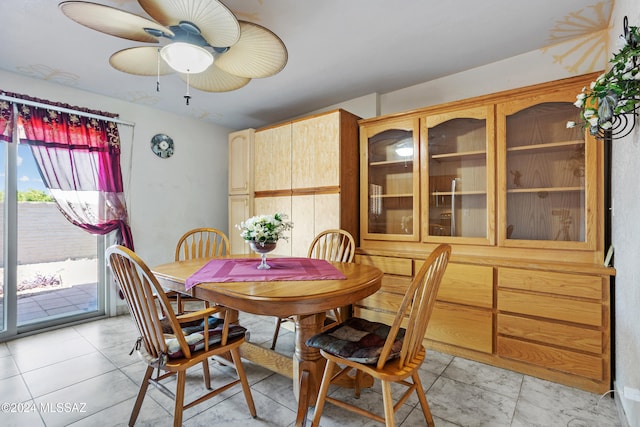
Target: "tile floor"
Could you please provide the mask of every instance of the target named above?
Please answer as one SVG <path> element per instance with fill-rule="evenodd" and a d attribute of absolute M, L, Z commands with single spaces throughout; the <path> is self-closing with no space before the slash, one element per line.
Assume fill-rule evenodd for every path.
<path fill-rule="evenodd" d="M 0 401 L 13 404 L 9 409 L 18 410 L 18 403 L 28 402 L 27 412 L 7 412 L 4 405 L 0 411 L 0 426 L 126 426 L 144 370 L 144 364 L 129 354 L 137 334 L 129 316 L 119 316 L 31 336 L 0 344 Z M 614 402 L 609 394 L 602 396 L 574 389 L 524 375 L 436 352 L 430 352 L 422 369 L 421 376 L 437 427 L 460 426 L 540 426 L 592 427 L 621 426 Z M 291 380 L 246 361 L 246 367 L 258 414 L 256 420 L 250 417 L 240 387 L 236 387 L 204 403 L 186 411 L 183 422 L 184 426 L 293 426 L 295 419 L 295 408 Z M 172 426 L 172 400 L 151 387 L 141 409 L 137 426 Z M 379 424 L 352 414 L 331 405 L 326 405 L 321 424 L 325 427 L 374 426 Z M 273 319 L 241 314 L 241 320 L 251 333 L 250 340 L 269 346 L 273 325 Z M 412 397 L 402 407 L 396 417 L 398 425 L 405 427 L 426 425 L 417 399 Z M 364 390 L 359 402 L 369 408 L 382 408 L 382 399 L 379 383 L 372 388 Z M 293 333 L 282 331 L 277 348 L 291 351 L 293 347 Z M 187 391 L 203 387 L 200 370 L 194 369 L 187 385 Z M 229 369 L 211 361 L 213 376 L 229 374 Z M 351 390 L 333 389 L 330 393 L 351 395 Z"/>

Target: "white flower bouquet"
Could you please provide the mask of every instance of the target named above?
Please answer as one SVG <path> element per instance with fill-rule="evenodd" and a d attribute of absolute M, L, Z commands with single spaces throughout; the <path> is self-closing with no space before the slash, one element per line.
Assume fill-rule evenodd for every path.
<path fill-rule="evenodd" d="M 284 234 L 285 231 L 292 229 L 294 223 L 286 221 L 287 216 L 280 213 L 276 213 L 273 215 L 258 215 L 250 218 L 235 227 L 241 230 L 241 237 L 248 241 L 263 243 L 273 243 L 281 239 L 287 240 L 288 239 Z"/>

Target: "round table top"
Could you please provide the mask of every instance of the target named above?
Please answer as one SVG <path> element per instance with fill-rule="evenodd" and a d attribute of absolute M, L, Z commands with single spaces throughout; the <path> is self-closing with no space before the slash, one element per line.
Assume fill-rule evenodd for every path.
<path fill-rule="evenodd" d="M 313 280 L 289 280 L 201 283 L 186 292 L 198 298 L 218 303 L 234 309 L 254 314 L 283 317 L 294 315 L 306 315 L 318 313 L 354 303 L 374 293 L 380 289 L 383 274 L 378 268 L 367 265 L 351 263 L 331 263 L 347 278 L 343 279 Z M 210 259 L 195 259 L 164 264 L 151 269 L 163 286 L 169 289 L 184 292 L 184 281 L 205 264 Z"/>

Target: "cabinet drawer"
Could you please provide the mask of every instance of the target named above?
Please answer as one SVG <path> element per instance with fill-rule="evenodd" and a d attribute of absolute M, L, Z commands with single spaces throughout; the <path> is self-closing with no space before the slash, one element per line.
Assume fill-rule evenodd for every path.
<path fill-rule="evenodd" d="M 493 333 L 492 322 L 492 313 L 486 310 L 482 310 L 440 303 L 436 303 L 427 331 L 426 338 L 437 341 L 487 353 L 492 353 L 492 337 Z"/>
<path fill-rule="evenodd" d="M 604 370 L 603 366 L 604 362 L 601 357 L 578 353 L 562 349 L 549 347 L 539 344 L 525 342 L 510 338 L 499 336 L 497 340 L 497 354 L 501 357 L 517 360 L 545 368 L 569 373 L 597 380 L 602 380 Z"/>
<path fill-rule="evenodd" d="M 382 279 L 381 287 L 381 291 L 397 294 L 404 296 L 409 286 L 413 279 L 412 277 L 402 276 L 384 275 Z"/>
<path fill-rule="evenodd" d="M 505 312 L 523 314 L 533 316 L 594 326 L 601 326 L 603 318 L 602 307 L 601 303 L 590 302 L 564 298 L 557 296 L 542 295 L 498 289 L 498 311 Z"/>
<path fill-rule="evenodd" d="M 575 297 L 601 300 L 603 296 L 603 285 L 601 277 L 573 274 L 527 270 L 508 268 L 500 268 L 498 272 L 498 286 L 501 288 L 509 288 Z"/>
<path fill-rule="evenodd" d="M 547 321 L 503 314 L 499 314 L 497 320 L 497 333 L 502 335 L 534 341 L 557 346 L 571 348 L 575 350 L 601 354 L 603 350 L 603 334 L 601 330 L 583 328 L 576 326 L 555 323 Z"/>
<path fill-rule="evenodd" d="M 492 353 L 492 317 L 491 312 L 458 306 L 436 303 L 434 310 L 427 329 L 426 338 L 432 340 L 465 348 L 488 353 Z M 354 307 L 354 316 L 391 325 L 395 317 L 395 312 L 373 310 L 363 306 L 359 305 Z M 386 303 L 386 300 L 382 299 L 385 303 L 385 307 L 389 308 L 393 307 L 395 303 Z"/>
<path fill-rule="evenodd" d="M 493 308 L 493 267 L 478 266 L 449 263 L 445 272 L 437 297 L 438 300 L 487 308 Z"/>
<path fill-rule="evenodd" d="M 389 274 L 409 276 L 413 276 L 413 269 L 412 267 L 413 263 L 411 259 L 389 257 L 362 255 L 358 255 L 356 258 L 356 262 L 361 264 L 372 265 L 382 270 L 385 274 Z"/>

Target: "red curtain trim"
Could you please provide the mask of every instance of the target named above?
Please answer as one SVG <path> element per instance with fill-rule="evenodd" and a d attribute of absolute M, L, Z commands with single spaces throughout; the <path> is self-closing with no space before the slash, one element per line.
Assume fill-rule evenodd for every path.
<path fill-rule="evenodd" d="M 0 93 L 3 95 L 28 101 L 41 103 L 46 105 L 60 108 L 64 108 L 86 113 L 92 114 L 99 115 L 111 118 L 117 118 L 120 116 L 118 114 L 85 108 L 64 103 L 54 102 L 49 100 L 32 97 L 27 95 L 9 92 L 6 92 L 0 89 Z"/>

